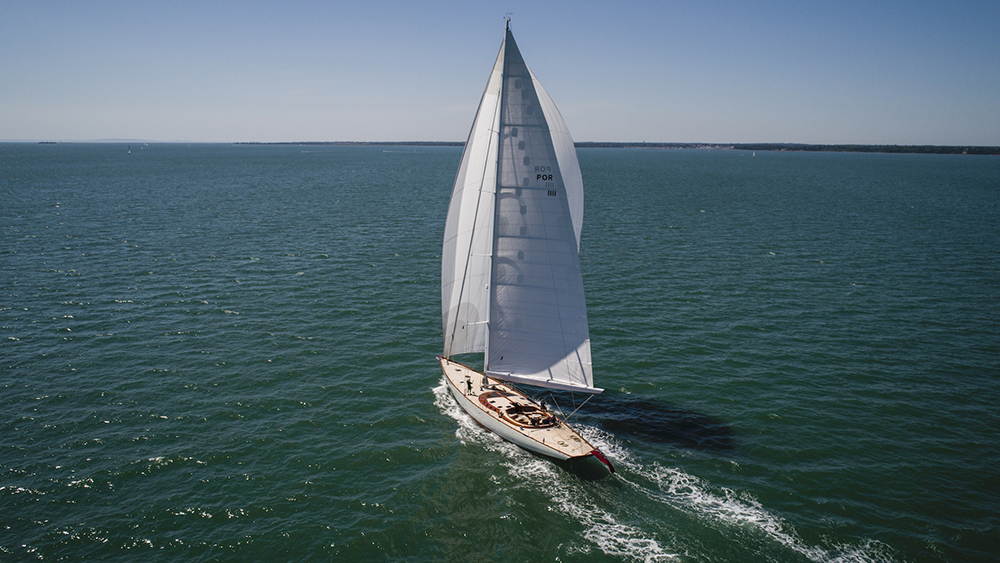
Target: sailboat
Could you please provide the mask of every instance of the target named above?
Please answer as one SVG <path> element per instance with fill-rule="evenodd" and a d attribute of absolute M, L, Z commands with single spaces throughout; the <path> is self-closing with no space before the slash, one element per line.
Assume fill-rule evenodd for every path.
<path fill-rule="evenodd" d="M 442 280 L 443 353 L 438 357 L 449 388 L 460 406 L 479 424 L 524 449 L 558 460 L 594 457 L 614 473 L 613 467 L 604 455 L 544 404 L 525 395 L 515 384 L 591 394 L 603 391 L 594 386 L 585 298 L 578 255 L 583 215 L 583 183 L 573 141 L 555 104 L 525 64 L 506 19 L 505 34 L 462 155 L 449 206 L 442 255 Z M 453 359 L 454 355 L 484 353 L 484 369 L 480 371 Z"/>

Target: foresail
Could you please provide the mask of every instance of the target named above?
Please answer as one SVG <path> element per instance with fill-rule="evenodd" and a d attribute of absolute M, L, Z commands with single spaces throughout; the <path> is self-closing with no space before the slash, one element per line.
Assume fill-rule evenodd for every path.
<path fill-rule="evenodd" d="M 494 377 L 546 387 L 599 392 L 593 385 L 588 324 L 578 253 L 583 211 L 583 186 L 572 140 L 554 104 L 527 68 L 508 29 L 504 48 L 495 221 L 493 245 L 493 265 L 487 370 Z"/>
<path fill-rule="evenodd" d="M 543 114 L 547 123 L 552 142 L 555 155 L 561 174 L 574 231 L 578 253 L 579 250 L 584 208 L 584 188 L 574 142 L 566 125 L 559 111 L 545 90 L 532 73 L 528 70 Z"/>
<path fill-rule="evenodd" d="M 501 78 L 505 47 L 502 45 L 489 79 L 462 155 L 461 163 L 455 181 L 446 222 L 442 258 L 442 290 L 443 353 L 447 357 L 457 354 L 485 351 L 488 325 L 490 260 L 495 209 L 496 160 Z"/>

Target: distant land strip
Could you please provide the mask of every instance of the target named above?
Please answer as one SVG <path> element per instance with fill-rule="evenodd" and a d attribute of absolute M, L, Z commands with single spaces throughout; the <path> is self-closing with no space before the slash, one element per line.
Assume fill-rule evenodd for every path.
<path fill-rule="evenodd" d="M 1000 146 L 949 146 L 927 145 L 878 145 L 844 144 L 828 145 L 820 144 L 778 143 L 652 143 L 640 142 L 578 142 L 574 144 L 578 148 L 622 148 L 645 149 L 697 149 L 722 150 L 767 151 L 836 152 L 883 153 L 945 154 L 990 155 L 1000 155 Z M 456 147 L 464 146 L 465 142 L 437 141 L 402 141 L 386 142 L 364 141 L 312 141 L 308 142 L 239 142 L 233 144 L 260 145 L 360 145 L 383 146 L 423 146 Z"/>
<path fill-rule="evenodd" d="M 579 142 L 574 144 L 579 148 L 634 148 L 657 149 L 703 149 L 726 150 L 761 151 L 840 152 L 897 153 L 939 154 L 1000 155 L 1000 146 L 946 146 L 924 145 L 872 145 L 852 144 L 834 145 L 783 143 L 738 143 L 734 144 L 714 143 L 625 143 Z"/>
<path fill-rule="evenodd" d="M 305 141 L 303 142 L 237 142 L 232 144 L 243 145 L 306 145 L 310 146 L 323 145 L 347 145 L 370 146 L 429 146 L 460 147 L 464 146 L 465 142 L 451 141 L 388 141 L 384 142 L 380 141 Z"/>

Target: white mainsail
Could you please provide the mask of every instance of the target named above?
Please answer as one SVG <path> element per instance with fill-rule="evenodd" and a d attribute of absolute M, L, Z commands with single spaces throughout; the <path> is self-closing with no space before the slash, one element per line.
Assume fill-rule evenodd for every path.
<path fill-rule="evenodd" d="M 446 226 L 442 260 L 442 304 L 445 356 L 484 351 L 486 372 L 490 377 L 544 387 L 597 393 L 602 390 L 594 387 L 585 300 L 578 254 L 583 214 L 583 183 L 572 139 L 554 103 L 525 64 L 508 28 L 467 142 L 453 190 Z"/>

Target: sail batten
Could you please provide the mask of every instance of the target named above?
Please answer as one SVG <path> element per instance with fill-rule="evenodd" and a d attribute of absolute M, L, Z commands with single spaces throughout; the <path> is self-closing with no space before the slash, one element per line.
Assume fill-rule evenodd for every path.
<path fill-rule="evenodd" d="M 463 154 L 450 205 L 442 259 L 442 306 L 446 356 L 468 352 L 484 352 L 488 374 L 501 379 L 552 388 L 599 392 L 594 386 L 584 292 L 578 254 L 583 213 L 583 185 L 572 139 L 556 107 L 525 63 L 508 28 Z"/>

